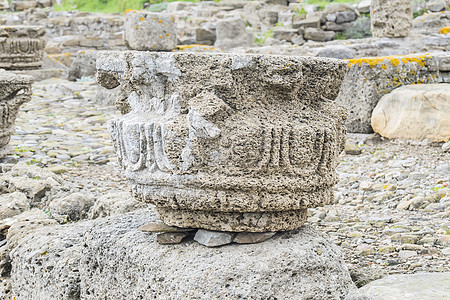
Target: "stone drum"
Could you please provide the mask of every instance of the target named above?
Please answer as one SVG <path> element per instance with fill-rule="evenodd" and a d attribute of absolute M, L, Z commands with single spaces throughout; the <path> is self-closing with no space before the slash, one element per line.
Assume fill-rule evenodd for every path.
<path fill-rule="evenodd" d="M 44 37 L 45 31 L 43 27 L 35 26 L 0 26 L 0 68 L 9 69 L 35 69 L 41 67 L 44 53 L 45 43 Z"/>
<path fill-rule="evenodd" d="M 344 146 L 346 112 L 335 101 L 347 67 L 347 62 L 333 59 L 266 55 L 195 53 L 163 53 L 129 51 L 125 52 L 106 52 L 99 54 L 97 61 L 97 81 L 107 89 L 119 86 L 126 93 L 130 112 L 111 122 L 111 133 L 120 162 L 137 198 L 155 205 L 162 220 L 168 225 L 238 232 L 242 231 L 257 232 L 292 230 L 298 228 L 306 221 L 307 208 L 328 205 L 333 199 L 332 187 L 337 181 L 335 170 L 337 159 Z"/>
<path fill-rule="evenodd" d="M 9 142 L 11 134 L 14 132 L 14 126 L 16 117 L 20 106 L 31 99 L 32 90 L 31 85 L 34 79 L 30 76 L 23 75 L 19 75 L 0 69 L 0 157 L 4 156 L 7 151 L 7 146 Z"/>

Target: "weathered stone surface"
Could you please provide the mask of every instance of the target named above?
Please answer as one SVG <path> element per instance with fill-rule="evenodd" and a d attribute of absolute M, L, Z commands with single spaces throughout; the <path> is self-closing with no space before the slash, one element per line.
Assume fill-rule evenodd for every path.
<path fill-rule="evenodd" d="M 134 199 L 129 192 L 122 192 L 118 193 L 112 193 L 106 194 L 96 199 L 94 204 L 89 211 L 88 217 L 92 219 L 100 217 L 105 217 L 116 214 L 121 214 L 133 211 L 147 206 L 147 204 L 139 202 Z"/>
<path fill-rule="evenodd" d="M 272 238 L 263 243 L 242 245 L 232 244 L 218 248 L 208 248 L 191 241 L 169 247 L 154 242 L 155 236 L 136 230 L 140 225 L 149 222 L 154 215 L 145 212 L 140 214 L 128 215 L 102 221 L 87 231 L 84 236 L 86 245 L 83 252 L 80 268 L 82 299 L 110 298 L 114 299 L 131 298 L 149 298 L 166 299 L 179 298 L 204 299 L 234 299 L 240 297 L 244 299 L 336 299 L 343 298 L 353 286 L 352 282 L 344 264 L 340 250 L 321 234 L 309 227 L 302 227 L 298 232 L 282 234 Z"/>
<path fill-rule="evenodd" d="M 143 224 L 156 221 L 156 213 L 146 210 L 108 218 L 80 222 L 75 224 L 48 226 L 26 231 L 17 241 L 10 254 L 12 293 L 16 299 L 137 299 L 141 298 L 172 299 L 180 298 L 203 299 L 232 299 L 237 298 L 274 299 L 343 299 L 354 286 L 340 251 L 326 236 L 309 227 L 302 227 L 299 231 L 280 234 L 261 244 L 235 245 L 218 248 L 208 248 L 191 241 L 169 247 L 156 243 L 156 235 L 142 232 L 137 229 Z"/>
<path fill-rule="evenodd" d="M 245 244 L 258 243 L 265 241 L 272 237 L 277 233 L 275 232 L 270 232 L 258 233 L 250 232 L 252 233 L 246 232 L 242 232 L 237 234 L 233 240 L 233 242 L 241 244 Z"/>
<path fill-rule="evenodd" d="M 14 192 L 12 193 L 0 195 L 0 220 L 12 217 L 30 209 L 30 204 L 27 198 L 24 193 L 18 192 Z"/>
<path fill-rule="evenodd" d="M 347 128 L 350 132 L 369 133 L 373 132 L 371 125 L 371 118 L 373 110 L 381 98 L 396 88 L 405 85 L 427 83 L 437 83 L 438 77 L 438 66 L 437 59 L 429 55 L 412 55 L 406 56 L 379 57 L 356 59 L 349 60 L 349 70 L 343 82 L 337 101 L 349 109 L 349 116 L 346 123 Z"/>
<path fill-rule="evenodd" d="M 11 136 L 15 129 L 14 124 L 20 106 L 31 99 L 31 85 L 34 79 L 30 76 L 18 75 L 0 69 L 0 144 L 0 157 L 4 155 L 8 151 L 7 146 Z"/>
<path fill-rule="evenodd" d="M 427 139 L 433 141 L 448 141 L 450 137 L 450 84 L 428 84 L 426 85 L 414 85 L 401 87 L 382 97 L 373 111 L 371 120 L 371 124 L 374 131 L 382 136 L 389 138 L 397 138 L 419 140 Z"/>
<path fill-rule="evenodd" d="M 120 52 L 100 53 L 97 62 L 99 84 L 110 86 L 119 83 L 128 96 L 131 112 L 112 122 L 111 131 L 120 162 L 138 198 L 156 205 L 161 218 L 167 225 L 225 231 L 249 231 L 261 232 L 296 229 L 306 221 L 306 208 L 324 205 L 332 201 L 332 187 L 337 179 L 335 172 L 336 159 L 344 145 L 344 126 L 345 112 L 334 103 L 346 66 L 344 62 L 332 59 L 235 54 Z"/>
<path fill-rule="evenodd" d="M 371 11 L 372 33 L 374 37 L 392 37 L 396 38 L 408 36 L 412 25 L 412 9 L 410 0 L 372 0 L 371 5 Z"/>
<path fill-rule="evenodd" d="M 16 26 L 0 26 L 0 68 L 9 69 L 32 69 L 39 68 L 42 64 L 42 59 L 44 54 L 45 42 L 44 38 L 45 31 L 43 27 L 35 26 L 26 26 L 18 25 Z"/>
<path fill-rule="evenodd" d="M 391 275 L 372 282 L 357 290 L 351 292 L 346 298 L 346 300 L 399 299 L 446 299 L 450 293 L 450 288 L 448 283 L 450 280 L 450 273 L 427 273 L 407 274 Z"/>
<path fill-rule="evenodd" d="M 216 247 L 224 245 L 229 244 L 233 241 L 233 239 L 236 234 L 231 232 L 222 232 L 199 229 L 196 233 L 194 237 L 194 240 L 203 245 L 209 247 Z"/>
<path fill-rule="evenodd" d="M 254 45 L 252 33 L 247 32 L 244 21 L 240 19 L 226 19 L 217 22 L 216 33 L 217 37 L 216 41 L 214 45 L 219 48 L 228 49 L 238 47 L 250 47 Z"/>
<path fill-rule="evenodd" d="M 169 14 L 159 13 L 153 13 L 145 11 L 140 11 L 128 10 L 125 15 L 124 32 L 124 39 L 126 46 L 130 49 L 138 50 L 161 51 L 171 51 L 177 46 L 176 27 L 174 21 L 174 17 Z"/>
<path fill-rule="evenodd" d="M 18 245 L 10 252 L 12 270 L 11 273 L 12 293 L 16 299 L 80 299 L 80 262 L 82 255 L 83 244 L 82 241 L 83 234 L 90 223 L 86 223 L 80 222 L 73 226 L 65 226 L 61 225 L 49 226 L 28 233 L 18 241 Z"/>
<path fill-rule="evenodd" d="M 430 13 L 426 14 L 418 17 L 414 19 L 412 23 L 413 27 L 412 28 L 413 32 L 417 33 L 428 34 L 439 34 L 442 29 L 445 28 L 450 27 L 450 11 L 442 11 L 444 12 Z"/>
<path fill-rule="evenodd" d="M 88 214 L 89 209 L 93 206 L 94 200 L 91 196 L 83 193 L 74 193 L 66 197 L 53 200 L 49 205 L 50 213 L 56 218 L 61 221 L 77 221 L 86 218 Z"/>

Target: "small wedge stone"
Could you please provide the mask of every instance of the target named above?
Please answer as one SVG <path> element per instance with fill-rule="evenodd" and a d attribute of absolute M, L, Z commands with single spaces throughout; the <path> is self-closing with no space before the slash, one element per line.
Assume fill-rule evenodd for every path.
<path fill-rule="evenodd" d="M 235 242 L 241 244 L 250 244 L 263 242 L 272 237 L 277 233 L 275 232 L 256 233 L 250 232 L 244 232 L 242 233 L 238 233 L 234 239 L 233 242 Z"/>
<path fill-rule="evenodd" d="M 199 229 L 196 234 L 194 238 L 194 240 L 203 245 L 209 247 L 216 247 L 224 245 L 229 244 L 232 242 L 235 235 L 235 233 L 227 232 L 211 231 L 207 230 Z"/>
<path fill-rule="evenodd" d="M 188 236 L 189 233 L 185 232 L 167 232 L 163 233 L 157 234 L 157 242 L 160 244 L 177 244 L 181 243 L 184 238 Z"/>

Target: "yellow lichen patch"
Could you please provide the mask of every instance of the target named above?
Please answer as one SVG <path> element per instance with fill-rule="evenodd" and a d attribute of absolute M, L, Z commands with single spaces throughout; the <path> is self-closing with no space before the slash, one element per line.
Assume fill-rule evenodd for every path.
<path fill-rule="evenodd" d="M 126 11 L 125 9 L 125 15 L 130 12 L 136 13 L 136 10 L 131 9 L 127 9 Z"/>
<path fill-rule="evenodd" d="M 450 33 L 450 27 L 445 27 L 440 30 L 440 34 L 446 34 Z"/>
<path fill-rule="evenodd" d="M 169 37 L 170 35 L 171 34 L 167 33 L 166 36 Z"/>
<path fill-rule="evenodd" d="M 193 44 L 189 45 L 177 45 L 176 48 L 178 50 L 184 50 L 191 49 L 197 47 L 209 47 L 208 45 L 196 44 Z"/>
<path fill-rule="evenodd" d="M 385 70 L 387 67 L 384 63 L 382 66 L 381 64 L 381 68 Z"/>
<path fill-rule="evenodd" d="M 418 64 L 422 67 L 426 65 L 426 59 L 429 54 L 423 55 L 416 55 L 418 56 L 408 55 L 403 56 L 401 55 L 394 56 L 374 57 L 355 59 L 349 59 L 348 67 L 350 68 L 354 65 L 363 66 L 361 65 L 365 64 L 372 68 L 376 66 L 381 64 L 381 68 L 386 69 L 382 66 L 388 61 L 391 65 L 395 67 L 399 66 L 401 60 L 405 64 L 409 63 L 414 62 Z"/>
<path fill-rule="evenodd" d="M 416 75 L 416 71 L 414 70 L 410 70 L 409 74 L 410 73 L 412 75 Z"/>
<path fill-rule="evenodd" d="M 138 26 L 136 24 L 135 29 L 138 29 Z"/>
<path fill-rule="evenodd" d="M 140 20 L 140 21 L 144 21 L 145 19 L 145 17 L 141 17 Z"/>
<path fill-rule="evenodd" d="M 162 39 L 163 37 L 164 36 L 160 35 L 159 38 Z"/>
<path fill-rule="evenodd" d="M 160 20 L 159 19 L 158 24 L 160 24 L 164 21 Z"/>

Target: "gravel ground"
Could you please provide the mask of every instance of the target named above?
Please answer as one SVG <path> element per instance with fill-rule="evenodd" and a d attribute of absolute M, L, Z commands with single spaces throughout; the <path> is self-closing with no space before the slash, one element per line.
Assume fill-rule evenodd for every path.
<path fill-rule="evenodd" d="M 310 210 L 308 222 L 320 230 L 329 234 L 342 249 L 355 281 L 359 286 L 390 273 L 413 273 L 423 271 L 439 272 L 450 271 L 449 225 L 450 205 L 450 153 L 442 150 L 440 144 L 385 140 L 375 135 L 361 135 L 349 134 L 348 143 L 353 146 L 353 154 L 342 153 L 338 170 L 342 179 L 336 187 L 335 205 Z M 97 103 L 95 99 L 96 85 L 91 81 L 76 83 L 53 79 L 34 84 L 34 93 L 31 101 L 22 107 L 16 122 L 17 130 L 11 141 L 11 154 L 2 162 L 15 163 L 21 161 L 52 170 L 60 174 L 70 187 L 67 192 L 81 191 L 97 198 L 107 193 L 130 191 L 119 169 L 107 129 L 107 121 L 119 115 L 114 107 Z"/>

